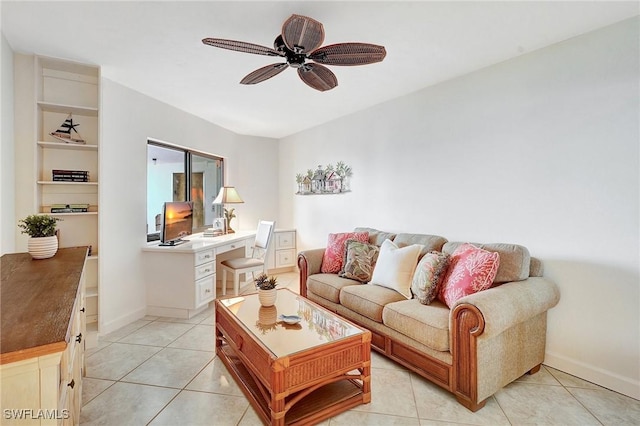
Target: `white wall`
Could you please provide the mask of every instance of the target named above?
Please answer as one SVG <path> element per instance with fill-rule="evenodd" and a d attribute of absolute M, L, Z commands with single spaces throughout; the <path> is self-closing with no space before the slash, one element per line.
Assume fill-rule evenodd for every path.
<path fill-rule="evenodd" d="M 227 183 L 237 187 L 245 202 L 238 207 L 237 229 L 255 228 L 260 217 L 277 218 L 278 208 L 277 172 L 278 148 L 276 140 L 238 135 L 163 103 L 157 101 L 103 77 L 102 82 L 100 176 L 100 254 L 101 286 L 100 295 L 100 333 L 108 333 L 145 314 L 146 297 L 140 248 L 146 243 L 146 220 L 147 142 L 149 138 L 191 148 L 224 157 Z"/>
<path fill-rule="evenodd" d="M 14 130 L 13 119 L 14 115 L 13 77 L 13 51 L 2 33 L 0 50 L 1 56 L 0 81 L 0 115 L 2 119 L 0 125 L 0 186 L 1 190 L 0 205 L 0 254 L 15 252 L 15 234 L 17 227 L 14 205 L 15 191 L 15 170 Z"/>
<path fill-rule="evenodd" d="M 638 18 L 633 19 L 505 62 L 283 139 L 280 145 L 280 208 L 285 226 L 297 227 L 300 249 L 324 246 L 329 232 L 341 232 L 361 225 L 389 231 L 438 234 L 459 241 L 519 243 L 528 247 L 533 255 L 545 261 L 546 275 L 557 283 L 562 294 L 560 303 L 549 312 L 546 364 L 640 399 L 639 147 L 639 65 Z M 352 193 L 333 196 L 296 196 L 295 173 L 341 160 L 353 167 Z"/>

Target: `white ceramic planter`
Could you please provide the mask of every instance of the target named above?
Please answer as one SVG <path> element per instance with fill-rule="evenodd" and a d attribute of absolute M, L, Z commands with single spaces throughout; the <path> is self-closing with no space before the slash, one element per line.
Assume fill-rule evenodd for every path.
<path fill-rule="evenodd" d="M 58 249 L 58 240 L 56 236 L 49 237 L 33 237 L 29 238 L 28 243 L 28 252 L 32 257 L 34 259 L 46 259 L 54 256 Z"/>
<path fill-rule="evenodd" d="M 266 290 L 258 290 L 258 295 L 260 303 L 263 306 L 273 306 L 275 303 L 277 296 L 277 291 L 274 287 L 274 289 Z"/>

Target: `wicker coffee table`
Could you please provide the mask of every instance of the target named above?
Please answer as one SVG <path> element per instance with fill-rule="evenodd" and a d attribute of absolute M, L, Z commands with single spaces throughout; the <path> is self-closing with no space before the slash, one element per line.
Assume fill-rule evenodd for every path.
<path fill-rule="evenodd" d="M 256 294 L 221 300 L 216 300 L 216 353 L 229 370 L 258 414 L 265 423 L 275 425 L 316 423 L 358 405 L 370 402 L 370 347 L 371 335 L 369 331 L 358 327 L 287 289 L 282 289 L 278 291 L 276 306 L 262 308 Z M 291 326 L 278 318 L 280 314 L 301 316 L 302 321 Z"/>

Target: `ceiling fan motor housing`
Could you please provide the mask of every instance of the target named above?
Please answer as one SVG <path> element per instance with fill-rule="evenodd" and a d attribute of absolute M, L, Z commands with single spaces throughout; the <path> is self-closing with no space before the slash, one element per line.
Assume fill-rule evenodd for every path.
<path fill-rule="evenodd" d="M 276 51 L 284 53 L 288 64 L 294 68 L 299 68 L 303 66 L 307 57 L 305 53 L 298 53 L 304 51 L 304 47 L 296 46 L 295 45 L 294 50 L 289 49 L 285 43 L 281 34 L 274 40 L 274 48 Z"/>

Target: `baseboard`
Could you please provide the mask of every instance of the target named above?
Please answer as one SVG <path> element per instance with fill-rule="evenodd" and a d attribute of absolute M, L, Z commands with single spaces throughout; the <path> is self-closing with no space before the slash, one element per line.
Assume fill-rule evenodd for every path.
<path fill-rule="evenodd" d="M 588 364 L 557 354 L 546 352 L 545 357 L 544 364 L 548 366 L 596 384 L 603 387 L 640 400 L 640 381 L 631 379 L 595 366 Z"/>
<path fill-rule="evenodd" d="M 134 311 L 128 314 L 122 316 L 112 321 L 102 323 L 100 327 L 99 335 L 105 335 L 117 330 L 122 327 L 142 318 L 146 315 L 146 306 Z"/>

